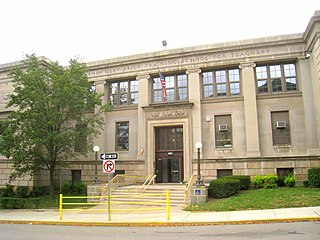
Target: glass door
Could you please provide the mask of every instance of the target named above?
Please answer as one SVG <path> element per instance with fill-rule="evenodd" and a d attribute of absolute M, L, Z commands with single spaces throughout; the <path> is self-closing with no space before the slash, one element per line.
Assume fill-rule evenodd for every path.
<path fill-rule="evenodd" d="M 180 126 L 175 126 L 173 127 L 160 127 L 156 129 L 156 165 L 155 174 L 157 175 L 156 182 L 161 183 L 178 183 L 182 181 L 183 177 L 183 128 Z"/>

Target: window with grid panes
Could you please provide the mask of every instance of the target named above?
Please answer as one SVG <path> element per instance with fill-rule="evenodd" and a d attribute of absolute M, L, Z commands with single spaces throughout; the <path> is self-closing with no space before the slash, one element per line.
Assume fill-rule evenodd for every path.
<path fill-rule="evenodd" d="M 203 86 L 203 98 L 218 97 L 240 95 L 240 73 L 239 69 L 220 69 L 218 70 L 208 71 L 204 71 L 202 74 Z"/>
<path fill-rule="evenodd" d="M 231 115 L 216 115 L 214 116 L 215 122 L 215 146 L 218 147 L 232 147 L 233 143 L 232 138 L 232 124 Z"/>
<path fill-rule="evenodd" d="M 127 122 L 117 122 L 116 125 L 116 137 L 115 142 L 116 140 L 115 146 L 115 150 L 118 151 L 128 151 L 129 149 L 129 122 L 125 121 Z"/>
<path fill-rule="evenodd" d="M 289 112 L 287 111 L 278 111 L 276 112 L 271 112 L 272 135 L 273 145 L 273 146 L 290 145 L 291 145 L 291 136 L 289 120 Z"/>
<path fill-rule="evenodd" d="M 167 97 L 167 101 L 180 101 L 187 100 L 188 98 L 188 79 L 186 74 L 179 74 L 175 75 L 170 75 L 164 76 L 165 80 L 166 89 Z M 161 102 L 165 101 L 165 100 L 162 94 L 162 87 L 160 79 L 160 77 L 156 77 L 154 78 L 153 79 L 153 101 L 154 103 Z"/>
<path fill-rule="evenodd" d="M 256 66 L 256 73 L 257 87 L 258 93 L 286 92 L 291 91 L 296 91 L 297 89 L 296 67 L 294 63 L 288 63 L 284 64 L 275 64 Z"/>
<path fill-rule="evenodd" d="M 110 100 L 112 104 L 117 106 L 124 105 L 138 104 L 138 92 L 139 82 L 136 80 L 127 80 L 125 81 L 119 81 L 110 83 L 109 88 L 109 92 Z"/>
<path fill-rule="evenodd" d="M 74 147 L 75 152 L 80 152 L 85 151 L 83 150 L 87 148 L 87 125 L 85 124 L 77 124 L 75 128 L 76 133 L 75 142 L 75 149 Z"/>

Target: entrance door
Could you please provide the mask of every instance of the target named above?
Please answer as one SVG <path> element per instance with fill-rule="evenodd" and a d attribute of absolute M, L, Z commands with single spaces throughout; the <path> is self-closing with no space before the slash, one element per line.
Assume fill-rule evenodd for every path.
<path fill-rule="evenodd" d="M 173 127 L 160 127 L 156 129 L 156 176 L 157 174 L 156 182 L 161 183 L 178 183 L 182 181 L 183 177 L 183 128 L 180 126 Z"/>

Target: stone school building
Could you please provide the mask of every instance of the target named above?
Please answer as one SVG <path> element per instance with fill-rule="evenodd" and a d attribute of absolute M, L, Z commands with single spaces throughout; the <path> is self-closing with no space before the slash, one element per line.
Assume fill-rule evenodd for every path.
<path fill-rule="evenodd" d="M 120 158 L 116 161 L 116 172 L 140 176 L 157 175 L 156 183 L 176 183 L 187 182 L 191 176 L 197 174 L 198 150 L 195 145 L 200 142 L 203 146 L 199 149 L 201 175 L 205 182 L 224 175 L 256 175 L 293 173 L 299 182 L 307 180 L 307 169 L 320 166 L 320 11 L 316 11 L 308 23 L 304 32 L 285 35 L 166 50 L 116 58 L 87 63 L 89 80 L 94 85 L 97 92 L 104 93 L 104 101 L 112 101 L 113 111 L 105 113 L 104 132 L 93 142 L 100 148 L 99 153 L 117 152 Z M 92 183 L 95 175 L 95 155 L 93 151 L 85 157 L 78 159 L 70 159 L 70 166 L 61 170 L 58 178 L 71 181 L 82 180 L 88 184 Z M 5 108 L 6 97 L 13 89 L 8 73 L 15 67 L 22 64 L 22 61 L 0 65 L 0 120 L 7 118 L 9 110 Z M 11 161 L 0 155 L 0 185 L 5 185 L 11 172 Z M 25 185 L 43 185 L 48 183 L 48 176 L 41 174 L 30 180 L 28 176 L 16 180 L 16 184 Z M 98 176 L 105 183 L 107 178 L 98 164 Z M 159 70 L 165 81 L 166 98 L 164 96 Z"/>

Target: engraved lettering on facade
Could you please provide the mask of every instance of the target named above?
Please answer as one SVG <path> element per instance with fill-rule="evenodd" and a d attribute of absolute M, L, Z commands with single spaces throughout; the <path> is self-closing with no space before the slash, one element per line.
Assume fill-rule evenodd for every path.
<path fill-rule="evenodd" d="M 146 118 L 147 120 L 160 119 L 164 119 L 181 118 L 188 117 L 189 115 L 189 111 L 185 109 L 177 109 L 175 110 L 166 110 L 160 111 L 146 112 Z"/>
<path fill-rule="evenodd" d="M 253 50 L 238 51 L 210 54 L 192 57 L 182 58 L 178 58 L 162 61 L 152 61 L 147 63 L 143 63 L 133 64 L 116 67 L 105 68 L 97 70 L 92 70 L 87 73 L 89 77 L 94 77 L 99 75 L 121 73 L 133 71 L 149 69 L 150 68 L 166 67 L 197 63 L 204 63 L 210 61 L 218 61 L 231 59 L 238 58 L 244 58 L 266 54 L 270 53 L 270 49 L 251 49 Z"/>

